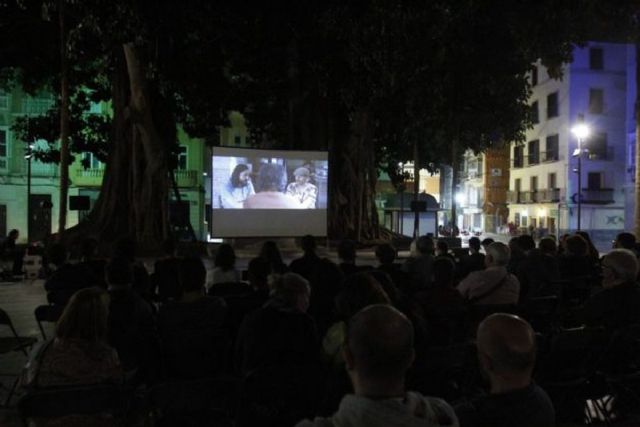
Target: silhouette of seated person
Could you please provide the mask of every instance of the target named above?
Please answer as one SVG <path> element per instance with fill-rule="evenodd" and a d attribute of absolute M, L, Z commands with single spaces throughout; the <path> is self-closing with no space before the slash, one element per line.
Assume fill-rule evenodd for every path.
<path fill-rule="evenodd" d="M 413 244 L 412 256 L 406 260 L 402 269 L 410 275 L 412 286 L 412 293 L 427 289 L 431 286 L 432 270 L 432 266 L 434 259 L 435 249 L 433 239 L 428 236 L 420 236 Z"/>
<path fill-rule="evenodd" d="M 614 249 L 627 249 L 633 252 L 637 256 L 639 255 L 636 237 L 634 234 L 627 232 L 622 232 L 617 235 L 612 245 Z"/>
<path fill-rule="evenodd" d="M 336 297 L 343 288 L 343 284 L 345 275 L 337 264 L 323 257 L 310 280 L 311 290 L 310 306 L 308 312 L 315 320 L 319 336 L 323 337 L 333 321 L 333 311 Z"/>
<path fill-rule="evenodd" d="M 344 239 L 339 243 L 338 250 L 338 256 L 340 260 L 339 266 L 345 275 L 346 276 L 364 271 L 371 270 L 373 266 L 360 266 L 356 265 L 356 244 L 353 240 Z"/>
<path fill-rule="evenodd" d="M 462 296 L 470 303 L 474 305 L 500 305 L 517 304 L 519 299 L 520 285 L 517 278 L 506 270 L 509 263 L 510 255 L 509 247 L 501 242 L 494 242 L 488 247 L 485 259 L 486 269 L 469 274 L 457 287 Z"/>
<path fill-rule="evenodd" d="M 510 252 L 510 258 L 509 262 L 507 266 L 507 270 L 512 274 L 517 274 L 521 262 L 525 259 L 526 255 L 525 251 L 521 244 L 524 242 L 525 245 L 529 245 L 530 240 L 526 238 L 523 240 L 519 238 L 523 236 L 513 237 L 509 240 L 508 245 Z M 534 242 L 532 247 L 535 247 L 535 242 Z M 486 252 L 488 248 L 484 250 Z"/>
<path fill-rule="evenodd" d="M 449 258 L 455 262 L 455 258 L 450 252 L 449 246 L 447 242 L 443 240 L 439 239 L 436 244 L 436 249 L 435 254 L 436 258 L 441 257 L 445 257 Z"/>
<path fill-rule="evenodd" d="M 442 257 L 436 259 L 432 266 L 433 276 L 432 287 L 415 295 L 422 309 L 429 328 L 431 342 L 435 345 L 447 345 L 452 343 L 454 331 L 453 330 L 466 312 L 466 303 L 459 291 L 455 287 L 455 264 L 451 259 Z"/>
<path fill-rule="evenodd" d="M 281 253 L 279 248 L 276 242 L 270 240 L 264 242 L 262 246 L 260 251 L 259 256 L 260 257 L 267 261 L 270 267 L 270 274 L 277 274 L 281 275 L 289 271 L 288 267 L 283 261 Z"/>
<path fill-rule="evenodd" d="M 214 260 L 214 268 L 212 272 L 211 283 L 207 285 L 210 287 L 222 283 L 236 283 L 241 281 L 241 273 L 235 268 L 236 260 L 236 255 L 232 246 L 228 244 L 223 244 L 218 247 Z"/>
<path fill-rule="evenodd" d="M 384 244 L 376 246 L 375 254 L 379 264 L 377 269 L 386 273 L 397 287 L 404 292 L 410 292 L 410 278 L 409 274 L 402 270 L 402 264 L 395 262 L 397 255 L 397 250 L 390 244 Z"/>
<path fill-rule="evenodd" d="M 178 267 L 179 282 L 182 292 L 179 300 L 169 302 L 161 306 L 158 315 L 158 325 L 164 362 L 165 374 L 171 378 L 192 379 L 214 375 L 224 369 L 230 347 L 222 327 L 226 309 L 226 305 L 223 299 L 204 295 L 206 271 L 201 259 L 196 257 L 189 257 L 180 261 Z"/>
<path fill-rule="evenodd" d="M 105 290 L 97 287 L 92 287 L 77 291 L 71 298 L 56 325 L 54 339 L 42 342 L 33 350 L 23 378 L 23 385 L 35 389 L 43 389 L 51 387 L 94 385 L 108 383 L 123 383 L 123 374 L 117 353 L 107 342 L 109 296 Z M 93 426 L 114 425 L 114 419 L 107 415 L 85 415 L 75 414 L 57 418 L 38 419 L 35 425 L 89 425 Z"/>
<path fill-rule="evenodd" d="M 364 307 L 374 304 L 391 304 L 391 300 L 378 281 L 369 274 L 365 272 L 345 277 L 346 278 L 342 289 L 335 299 L 335 304 L 336 322 L 331 325 L 323 339 L 322 343 L 322 347 L 324 358 L 333 366 L 341 370 L 344 363 L 342 356 L 341 348 L 344 344 L 346 336 L 347 323 L 352 316 Z"/>
<path fill-rule="evenodd" d="M 287 273 L 282 276 L 278 276 L 272 284 L 271 298 L 262 307 L 246 316 L 238 333 L 235 349 L 235 359 L 239 373 L 244 375 L 256 369 L 279 366 L 306 366 L 315 365 L 318 361 L 318 340 L 315 326 L 311 317 L 306 313 L 309 303 L 310 288 L 308 281 L 298 274 L 292 273 Z"/>
<path fill-rule="evenodd" d="M 487 249 L 489 245 L 495 241 L 493 238 L 486 238 L 481 241 L 481 243 L 482 249 L 486 252 Z"/>
<path fill-rule="evenodd" d="M 477 345 L 478 357 L 481 369 L 490 384 L 489 393 L 456 406 L 456 412 L 459 418 L 461 427 L 538 427 L 555 425 L 555 413 L 551 400 L 545 391 L 534 383 L 531 378 L 536 359 L 536 340 L 535 333 L 527 322 L 514 315 L 499 313 L 487 317 L 479 326 L 477 333 Z"/>
<path fill-rule="evenodd" d="M 13 228 L 3 240 L 0 247 L 0 253 L 3 259 L 12 264 L 10 275 L 19 275 L 23 274 L 23 259 L 26 252 L 16 244 L 19 237 L 19 231 Z"/>
<path fill-rule="evenodd" d="M 181 259 L 177 257 L 177 250 L 175 242 L 171 239 L 167 239 L 162 244 L 163 257 L 155 262 L 154 267 L 154 272 L 149 276 L 150 292 L 160 302 L 165 303 L 172 300 L 178 300 L 181 296 L 181 288 L 179 282 L 178 272 Z"/>
<path fill-rule="evenodd" d="M 304 420 L 297 424 L 298 427 L 325 426 L 381 427 L 386 426 L 458 426 L 457 418 L 452 408 L 443 400 L 424 396 L 419 393 L 405 390 L 405 376 L 415 357 L 413 342 L 414 333 L 411 322 L 399 311 L 388 305 L 371 305 L 358 312 L 349 322 L 347 336 L 343 350 L 346 369 L 353 387 L 353 393 L 343 397 L 336 412 L 328 418 L 316 418 L 312 421 Z"/>
<path fill-rule="evenodd" d="M 559 257 L 559 263 L 560 277 L 563 279 L 571 279 L 577 277 L 582 277 L 587 276 L 591 278 L 596 279 L 599 273 L 590 256 L 588 244 L 582 236 L 576 234 L 566 237 L 564 243 L 564 251 L 563 255 Z"/>
<path fill-rule="evenodd" d="M 481 246 L 481 242 L 479 238 L 475 237 L 471 237 L 468 242 L 469 248 L 469 254 L 461 260 L 463 272 L 465 276 L 471 273 L 476 271 L 480 271 L 485 269 L 484 258 L 485 260 L 485 255 L 480 252 Z"/>
<path fill-rule="evenodd" d="M 117 351 L 128 379 L 133 383 L 143 382 L 148 383 L 154 380 L 157 374 L 159 366 L 159 347 L 156 328 L 156 322 L 150 304 L 145 300 L 132 288 L 133 276 L 133 269 L 129 260 L 122 258 L 113 258 L 108 264 L 106 270 L 106 277 L 111 301 L 109 309 L 109 342 Z"/>
<path fill-rule="evenodd" d="M 309 281 L 311 278 L 319 264 L 321 259 L 316 253 L 316 249 L 317 247 L 315 238 L 311 235 L 305 235 L 301 240 L 301 247 L 304 253 L 302 257 L 295 259 L 291 262 L 289 267 L 290 271 L 299 274 Z"/>
<path fill-rule="evenodd" d="M 614 331 L 635 324 L 640 324 L 640 289 L 637 282 L 638 262 L 634 253 L 626 249 L 614 249 L 603 257 L 602 264 L 602 290 L 591 296 L 586 303 L 584 309 L 585 321 L 591 326 L 604 326 L 609 330 Z"/>
<path fill-rule="evenodd" d="M 287 182 L 287 176 L 286 171 L 283 165 L 272 163 L 265 163 L 260 166 L 256 181 L 256 193 L 248 196 L 242 205 L 246 209 L 302 209 L 306 207 L 294 197 L 285 193 Z"/>
<path fill-rule="evenodd" d="M 121 258 L 127 260 L 131 266 L 132 276 L 131 288 L 135 291 L 148 302 L 152 301 L 153 297 L 151 290 L 149 275 L 144 265 L 140 262 L 136 260 L 136 256 L 137 246 L 135 240 L 127 236 L 125 236 L 120 238 L 115 242 L 112 255 L 112 258 Z"/>
<path fill-rule="evenodd" d="M 107 288 L 105 277 L 105 270 L 107 262 L 106 260 L 97 257 L 98 241 L 94 238 L 86 238 L 81 243 L 80 251 L 81 258 L 78 266 L 91 272 L 95 280 L 95 285 L 99 286 L 105 289 Z"/>
<path fill-rule="evenodd" d="M 99 281 L 94 277 L 91 271 L 87 267 L 80 265 L 73 265 L 68 262 L 68 252 L 66 246 L 61 243 L 53 243 L 47 251 L 49 264 L 52 266 L 53 271 L 45 281 L 44 286 L 47 293 L 47 299 L 50 304 L 66 305 L 73 294 L 77 291 L 83 288 L 100 285 Z"/>
<path fill-rule="evenodd" d="M 521 302 L 525 302 L 535 297 L 542 296 L 540 292 L 552 283 L 560 279 L 560 275 L 556 244 L 554 238 L 546 237 L 539 241 L 538 248 L 529 251 L 524 260 L 520 263 L 517 275 L 521 288 Z"/>

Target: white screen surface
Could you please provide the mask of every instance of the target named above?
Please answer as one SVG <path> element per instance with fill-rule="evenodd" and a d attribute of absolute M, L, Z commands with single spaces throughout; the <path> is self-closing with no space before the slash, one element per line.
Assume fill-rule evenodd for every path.
<path fill-rule="evenodd" d="M 328 180 L 328 156 L 326 152 L 237 149 L 225 147 L 214 147 L 212 159 L 212 216 L 212 237 L 224 237 L 299 236 L 310 234 L 317 236 L 326 236 Z"/>

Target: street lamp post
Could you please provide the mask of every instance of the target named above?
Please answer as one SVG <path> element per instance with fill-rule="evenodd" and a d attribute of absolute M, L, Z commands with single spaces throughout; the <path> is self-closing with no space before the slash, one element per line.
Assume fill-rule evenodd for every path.
<path fill-rule="evenodd" d="M 577 166 L 578 181 L 577 204 L 577 230 L 581 231 L 581 210 L 582 198 L 581 194 L 582 188 L 582 156 L 583 150 L 582 146 L 584 139 L 588 137 L 590 130 L 588 126 L 583 121 L 583 115 L 578 115 L 578 123 L 570 131 L 576 136 L 578 144 L 578 148 L 574 151 L 573 155 L 576 156 L 578 161 Z"/>
<path fill-rule="evenodd" d="M 30 244 L 31 240 L 31 228 L 30 224 L 31 220 L 31 205 L 30 201 L 31 191 L 31 176 L 32 172 L 31 168 L 32 164 L 31 163 L 33 155 L 33 145 L 29 144 L 24 157 L 27 161 L 27 225 L 27 244 Z"/>

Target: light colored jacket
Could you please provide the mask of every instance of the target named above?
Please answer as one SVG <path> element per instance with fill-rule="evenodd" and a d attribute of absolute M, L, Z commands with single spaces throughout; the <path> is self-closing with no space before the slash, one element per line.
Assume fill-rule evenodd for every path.
<path fill-rule="evenodd" d="M 308 420 L 301 421 L 296 427 L 393 427 L 458 427 L 459 423 L 454 411 L 444 400 L 423 396 L 415 392 L 407 392 L 405 398 L 382 399 L 376 400 L 351 394 L 347 395 L 342 399 L 339 409 L 331 418 L 316 418 L 312 421 Z"/>
<path fill-rule="evenodd" d="M 506 267 L 500 266 L 494 266 L 481 271 L 472 272 L 464 279 L 460 283 L 457 288 L 465 299 L 471 299 L 484 294 L 503 281 L 501 285 L 486 296 L 475 302 L 476 305 L 490 305 L 517 304 L 519 299 L 520 287 L 518 279 L 507 271 Z"/>

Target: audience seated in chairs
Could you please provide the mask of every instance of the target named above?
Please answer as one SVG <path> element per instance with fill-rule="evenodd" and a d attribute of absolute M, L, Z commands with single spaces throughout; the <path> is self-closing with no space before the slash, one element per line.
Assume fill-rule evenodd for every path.
<path fill-rule="evenodd" d="M 283 262 L 281 254 L 276 242 L 272 241 L 267 241 L 263 243 L 259 256 L 264 259 L 269 263 L 270 267 L 270 274 L 283 274 L 288 272 L 288 268 L 284 262 Z"/>
<path fill-rule="evenodd" d="M 81 269 L 85 269 L 91 272 L 92 276 L 97 282 L 91 285 L 99 286 L 105 289 L 107 288 L 105 277 L 105 270 L 107 262 L 106 260 L 97 257 L 98 241 L 94 238 L 89 237 L 83 240 L 80 246 L 80 261 L 77 266 Z"/>
<path fill-rule="evenodd" d="M 162 243 L 163 257 L 155 262 L 154 267 L 154 272 L 149 276 L 151 294 L 159 301 L 163 303 L 173 300 L 178 300 L 181 296 L 181 289 L 179 285 L 179 280 L 178 273 L 180 260 L 177 256 L 176 244 L 173 240 L 167 239 Z"/>
<path fill-rule="evenodd" d="M 471 273 L 476 271 L 480 271 L 485 269 L 485 255 L 480 252 L 481 244 L 481 240 L 477 237 L 471 237 L 468 242 L 469 248 L 469 253 L 466 257 L 461 260 L 464 272 L 463 273 L 465 276 Z"/>
<path fill-rule="evenodd" d="M 291 272 L 299 274 L 308 280 L 311 280 L 313 274 L 320 263 L 321 259 L 316 253 L 316 247 L 317 247 L 315 238 L 311 235 L 304 235 L 301 240 L 301 247 L 304 253 L 302 257 L 295 259 L 291 262 L 289 267 Z"/>
<path fill-rule="evenodd" d="M 450 406 L 442 400 L 423 396 L 418 393 L 405 390 L 405 375 L 414 358 L 413 339 L 414 334 L 411 322 L 400 312 L 388 305 L 375 305 L 364 308 L 349 321 L 347 338 L 344 348 L 344 357 L 349 376 L 353 385 L 354 393 L 344 396 L 336 413 L 328 418 L 317 418 L 313 421 L 305 420 L 296 425 L 300 427 L 311 426 L 352 426 L 356 427 L 397 426 L 458 426 L 456 415 Z"/>
<path fill-rule="evenodd" d="M 113 249 L 112 258 L 120 258 L 126 260 L 131 266 L 132 275 L 131 288 L 147 301 L 151 302 L 153 298 L 152 297 L 149 275 L 144 265 L 136 260 L 136 243 L 134 239 L 127 236 L 125 236 L 118 239 L 115 243 Z"/>
<path fill-rule="evenodd" d="M 394 263 L 397 257 L 397 249 L 390 244 L 384 244 L 376 246 L 375 253 L 379 263 L 377 269 L 384 272 L 389 275 L 394 284 L 401 290 L 406 293 L 411 291 L 411 280 L 409 274 L 402 270 L 402 264 L 398 263 Z"/>
<path fill-rule="evenodd" d="M 459 405 L 456 408 L 461 427 L 538 427 L 555 425 L 555 412 L 549 396 L 531 380 L 536 358 L 536 335 L 527 322 L 516 316 L 499 313 L 486 318 L 480 325 L 477 334 L 477 347 L 480 366 L 490 383 L 489 394 Z"/>
<path fill-rule="evenodd" d="M 540 296 L 542 291 L 552 283 L 560 279 L 559 266 L 557 256 L 557 250 L 555 242 L 552 238 L 546 237 L 539 241 L 538 248 L 530 251 L 522 261 L 516 274 L 520 283 L 520 296 L 521 302 L 525 302 L 533 298 Z"/>
<path fill-rule="evenodd" d="M 411 288 L 413 292 L 427 289 L 431 286 L 432 272 L 432 266 L 434 259 L 434 243 L 432 238 L 428 236 L 420 236 L 415 242 L 415 248 L 410 259 L 406 260 L 403 266 L 403 270 L 409 274 L 412 284 Z"/>
<path fill-rule="evenodd" d="M 134 383 L 154 381 L 157 374 L 159 347 L 157 338 L 156 325 L 151 306 L 132 288 L 133 274 L 129 260 L 121 258 L 113 258 L 107 266 L 106 277 L 111 301 L 109 311 L 109 321 L 108 336 L 110 345 L 116 349 L 128 378 Z"/>
<path fill-rule="evenodd" d="M 49 303 L 64 306 L 75 292 L 86 287 L 99 285 L 99 279 L 95 278 L 90 270 L 86 266 L 80 265 L 73 265 L 68 262 L 68 255 L 67 248 L 61 243 L 53 243 L 48 250 L 48 261 L 52 265 L 54 270 L 45 281 L 44 285 Z"/>
<path fill-rule="evenodd" d="M 564 252 L 559 259 L 559 263 L 560 275 L 562 279 L 570 279 L 581 276 L 589 276 L 596 277 L 600 274 L 597 268 L 589 254 L 589 246 L 586 240 L 581 236 L 576 234 L 567 237 L 564 242 Z"/>
<path fill-rule="evenodd" d="M 56 336 L 53 340 L 45 341 L 33 350 L 23 376 L 23 387 L 34 391 L 51 387 L 66 386 L 93 385 L 104 383 L 123 383 L 123 374 L 116 351 L 107 344 L 107 339 L 109 296 L 105 290 L 95 287 L 78 290 L 70 300 L 56 326 Z M 72 422 L 78 425 L 110 425 L 103 415 L 70 415 L 61 419 L 56 419 L 57 425 L 67 425 Z"/>
<path fill-rule="evenodd" d="M 240 282 L 241 278 L 240 272 L 235 268 L 236 258 L 235 252 L 232 246 L 228 244 L 221 244 L 218 248 L 214 260 L 214 267 L 212 274 L 211 281 L 206 285 L 209 287 L 222 283 L 235 283 Z"/>
<path fill-rule="evenodd" d="M 357 251 L 356 242 L 348 239 L 344 239 L 339 244 L 337 249 L 338 257 L 340 261 L 339 266 L 345 276 L 347 276 L 371 269 L 373 268 L 370 266 L 364 266 L 356 264 Z"/>
<path fill-rule="evenodd" d="M 294 273 L 287 273 L 276 278 L 272 286 L 271 297 L 263 307 L 249 314 L 244 320 L 240 328 L 236 342 L 235 349 L 237 367 L 239 372 L 244 375 L 255 369 L 264 367 L 286 365 L 312 365 L 318 363 L 318 340 L 315 326 L 311 317 L 306 314 L 309 304 L 310 289 L 309 284 L 302 276 Z"/>
<path fill-rule="evenodd" d="M 171 378 L 192 379 L 209 376 L 222 372 L 226 368 L 227 354 L 230 350 L 228 339 L 222 329 L 227 304 L 221 298 L 205 296 L 204 290 L 206 271 L 201 259 L 193 257 L 180 260 L 178 272 L 182 295 L 180 299 L 163 305 L 158 313 L 158 324 L 166 375 Z"/>
<path fill-rule="evenodd" d="M 458 285 L 457 289 L 468 302 L 474 305 L 494 305 L 517 304 L 519 298 L 520 286 L 517 278 L 508 272 L 506 267 L 509 264 L 510 254 L 509 248 L 504 244 L 500 242 L 495 242 L 488 247 L 485 259 L 486 270 L 474 272 L 468 276 Z"/>
<path fill-rule="evenodd" d="M 617 235 L 615 240 L 614 240 L 612 245 L 614 249 L 627 249 L 633 252 L 636 256 L 640 255 L 638 251 L 638 244 L 635 235 L 631 233 L 627 232 L 622 232 Z"/>

